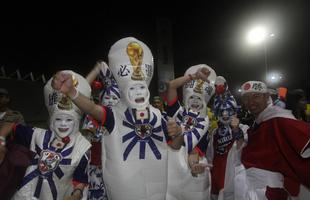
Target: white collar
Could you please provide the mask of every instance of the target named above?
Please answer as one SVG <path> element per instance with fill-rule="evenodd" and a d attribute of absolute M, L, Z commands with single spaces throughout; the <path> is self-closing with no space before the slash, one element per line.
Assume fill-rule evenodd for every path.
<path fill-rule="evenodd" d="M 278 106 L 273 106 L 267 106 L 258 116 L 255 120 L 256 123 L 259 124 L 262 122 L 266 121 L 273 118 L 279 117 L 291 119 L 296 119 L 293 115 L 291 111 L 291 110 L 284 109 Z"/>

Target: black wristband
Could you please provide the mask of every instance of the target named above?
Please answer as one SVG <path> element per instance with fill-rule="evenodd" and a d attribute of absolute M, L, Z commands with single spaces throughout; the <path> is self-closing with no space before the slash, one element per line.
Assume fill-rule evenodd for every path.
<path fill-rule="evenodd" d="M 73 196 L 76 191 L 80 191 L 80 199 L 84 198 L 83 197 L 83 190 L 79 188 L 76 188 L 72 191 L 71 196 Z"/>

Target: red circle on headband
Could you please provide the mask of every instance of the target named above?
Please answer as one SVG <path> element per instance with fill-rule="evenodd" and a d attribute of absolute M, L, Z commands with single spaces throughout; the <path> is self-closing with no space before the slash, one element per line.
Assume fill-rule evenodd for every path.
<path fill-rule="evenodd" d="M 251 88 L 251 84 L 250 83 L 246 83 L 243 88 L 245 89 L 243 90 L 249 90 Z"/>

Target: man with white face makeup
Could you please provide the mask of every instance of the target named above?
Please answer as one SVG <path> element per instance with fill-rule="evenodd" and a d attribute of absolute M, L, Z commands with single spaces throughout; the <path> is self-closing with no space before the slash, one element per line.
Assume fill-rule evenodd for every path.
<path fill-rule="evenodd" d="M 70 134 L 73 130 L 75 126 L 75 122 L 74 117 L 66 114 L 58 114 L 55 119 L 52 123 L 53 123 L 53 127 L 55 127 L 55 131 L 60 138 L 64 138 Z"/>
<path fill-rule="evenodd" d="M 168 93 L 168 105 L 167 112 L 168 116 L 173 117 L 181 127 L 178 133 L 182 139 L 182 146 L 180 150 L 168 149 L 168 185 L 167 200 L 187 200 L 191 199 L 200 200 L 208 199 L 210 196 L 210 181 L 209 166 L 206 159 L 200 150 L 201 149 L 195 147 L 200 141 L 206 145 L 209 125 L 209 120 L 207 114 L 207 105 L 209 101 L 214 93 L 214 82 L 216 75 L 214 70 L 205 64 L 201 64 L 190 67 L 184 75 L 169 82 Z M 181 87 L 183 85 L 183 97 L 184 107 L 181 106 L 177 95 L 177 88 Z"/>
<path fill-rule="evenodd" d="M 54 88 L 69 96 L 79 108 L 90 114 L 105 126 L 110 134 L 104 136 L 103 143 L 103 150 L 104 154 L 102 157 L 103 167 L 103 177 L 107 187 L 108 197 L 111 200 L 161 200 L 165 199 L 167 184 L 167 145 L 165 131 L 166 127 L 166 123 L 162 117 L 160 111 L 149 104 L 149 90 L 147 89 L 153 75 L 153 58 L 150 49 L 142 42 L 129 36 L 118 41 L 110 48 L 109 55 L 109 66 L 117 83 L 121 92 L 120 102 L 115 106 L 111 108 L 97 105 L 84 96 L 78 93 L 73 86 L 71 77 L 61 71 L 54 76 L 53 85 Z"/>
<path fill-rule="evenodd" d="M 130 86 L 128 91 L 129 101 L 132 103 L 143 103 L 145 100 L 145 98 L 149 98 L 148 95 L 149 95 L 147 87 L 144 85 L 139 83 L 131 86 Z"/>
<path fill-rule="evenodd" d="M 188 104 L 190 108 L 195 112 L 200 112 L 198 111 L 202 110 L 203 106 L 203 99 L 200 97 L 193 95 L 194 96 L 190 96 L 190 98 L 188 100 L 187 106 Z"/>
<path fill-rule="evenodd" d="M 88 164 L 88 151 L 91 145 L 79 132 L 79 123 L 82 113 L 72 102 L 68 97 L 52 89 L 50 79 L 44 87 L 45 103 L 50 116 L 50 130 L 29 127 L 18 124 L 8 124 L 0 130 L 0 135 L 6 135 L 13 128 L 15 142 L 25 146 L 35 153 L 32 163 L 28 168 L 19 189 L 12 199 L 17 200 L 32 199 L 71 200 L 78 200 L 83 198 L 83 190 L 88 181 L 88 177 L 86 171 Z M 90 96 L 90 86 L 82 76 L 71 71 L 66 72 L 73 77 L 76 89 L 88 97 Z"/>

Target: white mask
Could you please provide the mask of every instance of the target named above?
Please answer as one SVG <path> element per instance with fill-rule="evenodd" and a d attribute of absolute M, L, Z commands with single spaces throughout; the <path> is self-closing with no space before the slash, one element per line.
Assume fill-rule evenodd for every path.
<path fill-rule="evenodd" d="M 202 98 L 196 95 L 191 95 L 188 99 L 187 106 L 188 104 L 188 109 L 189 107 L 192 111 L 197 112 L 201 112 L 201 111 L 204 107 L 203 101 Z"/>
<path fill-rule="evenodd" d="M 74 117 L 68 114 L 61 113 L 57 113 L 53 118 L 52 125 L 52 127 L 58 137 L 63 138 L 70 135 L 71 134 L 75 131 L 76 123 L 76 121 Z"/>

